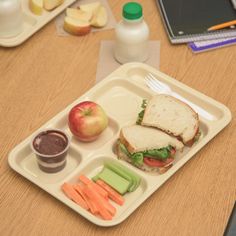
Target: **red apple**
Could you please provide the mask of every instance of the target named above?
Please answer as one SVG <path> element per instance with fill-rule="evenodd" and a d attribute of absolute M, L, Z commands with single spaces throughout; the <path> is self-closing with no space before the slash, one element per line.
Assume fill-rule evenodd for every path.
<path fill-rule="evenodd" d="M 71 109 L 69 113 L 68 120 L 68 124 L 71 131 L 73 135 L 79 139 L 81 141 L 89 142 L 94 140 L 98 138 L 98 137 L 105 129 L 108 125 L 108 118 L 105 112 L 101 106 L 94 102 L 90 101 L 85 101 L 78 104 Z"/>

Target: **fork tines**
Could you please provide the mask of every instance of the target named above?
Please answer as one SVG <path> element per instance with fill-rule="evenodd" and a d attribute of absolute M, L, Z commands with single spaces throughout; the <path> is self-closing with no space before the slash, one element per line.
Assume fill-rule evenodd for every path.
<path fill-rule="evenodd" d="M 157 80 L 158 79 L 154 77 L 154 74 L 153 76 L 150 72 L 145 78 L 145 80 L 148 86 L 152 89 L 156 91 L 160 92 L 162 91 L 163 93 L 166 89 L 166 88 L 161 82 Z"/>

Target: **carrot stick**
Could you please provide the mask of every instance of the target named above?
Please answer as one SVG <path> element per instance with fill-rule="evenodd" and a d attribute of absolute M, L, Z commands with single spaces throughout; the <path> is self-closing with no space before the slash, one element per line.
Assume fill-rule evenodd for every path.
<path fill-rule="evenodd" d="M 90 210 L 93 215 L 94 213 L 94 215 L 98 213 L 99 212 L 97 207 L 96 206 L 84 192 L 84 185 L 79 183 L 80 184 L 76 184 L 74 187 L 77 192 L 79 192 L 86 202 L 89 207 Z"/>
<path fill-rule="evenodd" d="M 79 180 L 85 184 L 86 185 L 90 184 L 95 188 L 97 192 L 107 200 L 108 200 L 108 193 L 102 188 L 91 180 L 84 175 L 80 175 L 79 178 Z"/>
<path fill-rule="evenodd" d="M 94 190 L 91 186 L 92 185 L 86 185 L 83 190 L 84 192 L 96 205 L 99 211 L 99 213 L 104 220 L 110 220 L 112 219 L 112 215 L 107 209 L 105 206 L 104 202 L 107 203 L 108 203 L 102 196 L 95 191 Z"/>
<path fill-rule="evenodd" d="M 69 198 L 79 205 L 83 208 L 87 210 L 89 209 L 88 205 L 87 204 L 79 193 L 74 189 L 72 185 L 68 183 L 64 183 L 61 187 L 63 191 L 66 195 Z"/>
<path fill-rule="evenodd" d="M 106 209 L 107 210 L 111 213 L 112 216 L 114 216 L 116 212 L 116 208 L 108 201 L 101 196 L 92 185 L 87 185 L 89 189 L 90 188 L 93 192 L 94 190 L 94 193 L 98 195 L 98 198 L 99 200 L 103 205 Z"/>
<path fill-rule="evenodd" d="M 123 195 L 121 195 L 107 184 L 103 181 L 99 179 L 99 180 L 96 181 L 96 183 L 100 186 L 106 191 L 107 191 L 109 198 L 111 199 L 115 202 L 120 205 L 123 205 L 125 200 L 124 199 L 122 196 Z"/>
<path fill-rule="evenodd" d="M 74 185 L 73 187 L 82 197 L 88 206 L 89 210 L 93 213 L 93 207 L 90 202 L 88 198 L 84 193 L 79 185 Z"/>

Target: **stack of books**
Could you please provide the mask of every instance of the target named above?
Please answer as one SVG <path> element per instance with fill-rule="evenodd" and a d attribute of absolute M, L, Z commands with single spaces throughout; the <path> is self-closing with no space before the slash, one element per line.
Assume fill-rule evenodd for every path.
<path fill-rule="evenodd" d="M 236 21 L 236 0 L 165 0 L 156 0 L 168 35 L 172 44 L 185 43 L 191 48 L 191 50 L 196 53 L 231 45 L 236 43 L 236 27 L 235 29 Z"/>

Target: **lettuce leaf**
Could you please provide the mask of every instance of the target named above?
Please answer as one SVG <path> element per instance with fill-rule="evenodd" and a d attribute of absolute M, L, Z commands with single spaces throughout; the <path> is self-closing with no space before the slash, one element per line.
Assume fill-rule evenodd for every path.
<path fill-rule="evenodd" d="M 138 117 L 136 123 L 136 124 L 141 125 L 141 121 L 142 122 L 145 111 L 147 104 L 147 99 L 143 99 L 143 101 L 141 107 L 142 108 L 144 108 L 138 113 Z"/>
<path fill-rule="evenodd" d="M 121 151 L 125 154 L 130 157 L 131 155 L 124 144 L 123 144 L 119 141 L 118 140 L 119 143 L 118 144 Z"/>
<path fill-rule="evenodd" d="M 143 152 L 144 156 L 149 156 L 153 158 L 154 159 L 159 159 L 164 160 L 168 158 L 170 154 L 170 150 L 169 145 L 168 147 L 159 149 L 155 149 L 146 151 Z"/>
<path fill-rule="evenodd" d="M 135 153 L 131 155 L 131 159 L 133 164 L 138 166 L 143 164 L 143 159 L 144 157 L 142 153 L 140 152 L 136 153 Z"/>
<path fill-rule="evenodd" d="M 137 152 L 132 154 L 127 150 L 126 146 L 119 141 L 119 147 L 121 151 L 125 154 L 131 159 L 133 164 L 138 166 L 143 164 L 143 160 L 145 156 L 147 156 L 154 159 L 163 160 L 167 159 L 170 155 L 170 151 L 172 147 L 170 146 L 165 147 L 165 148 L 149 150 L 141 152 Z"/>
<path fill-rule="evenodd" d="M 126 146 L 119 141 L 118 141 L 119 142 L 118 144 L 121 151 L 125 154 L 131 159 L 133 164 L 138 166 L 143 164 L 143 154 L 141 153 L 136 153 L 132 154 L 127 150 Z"/>

